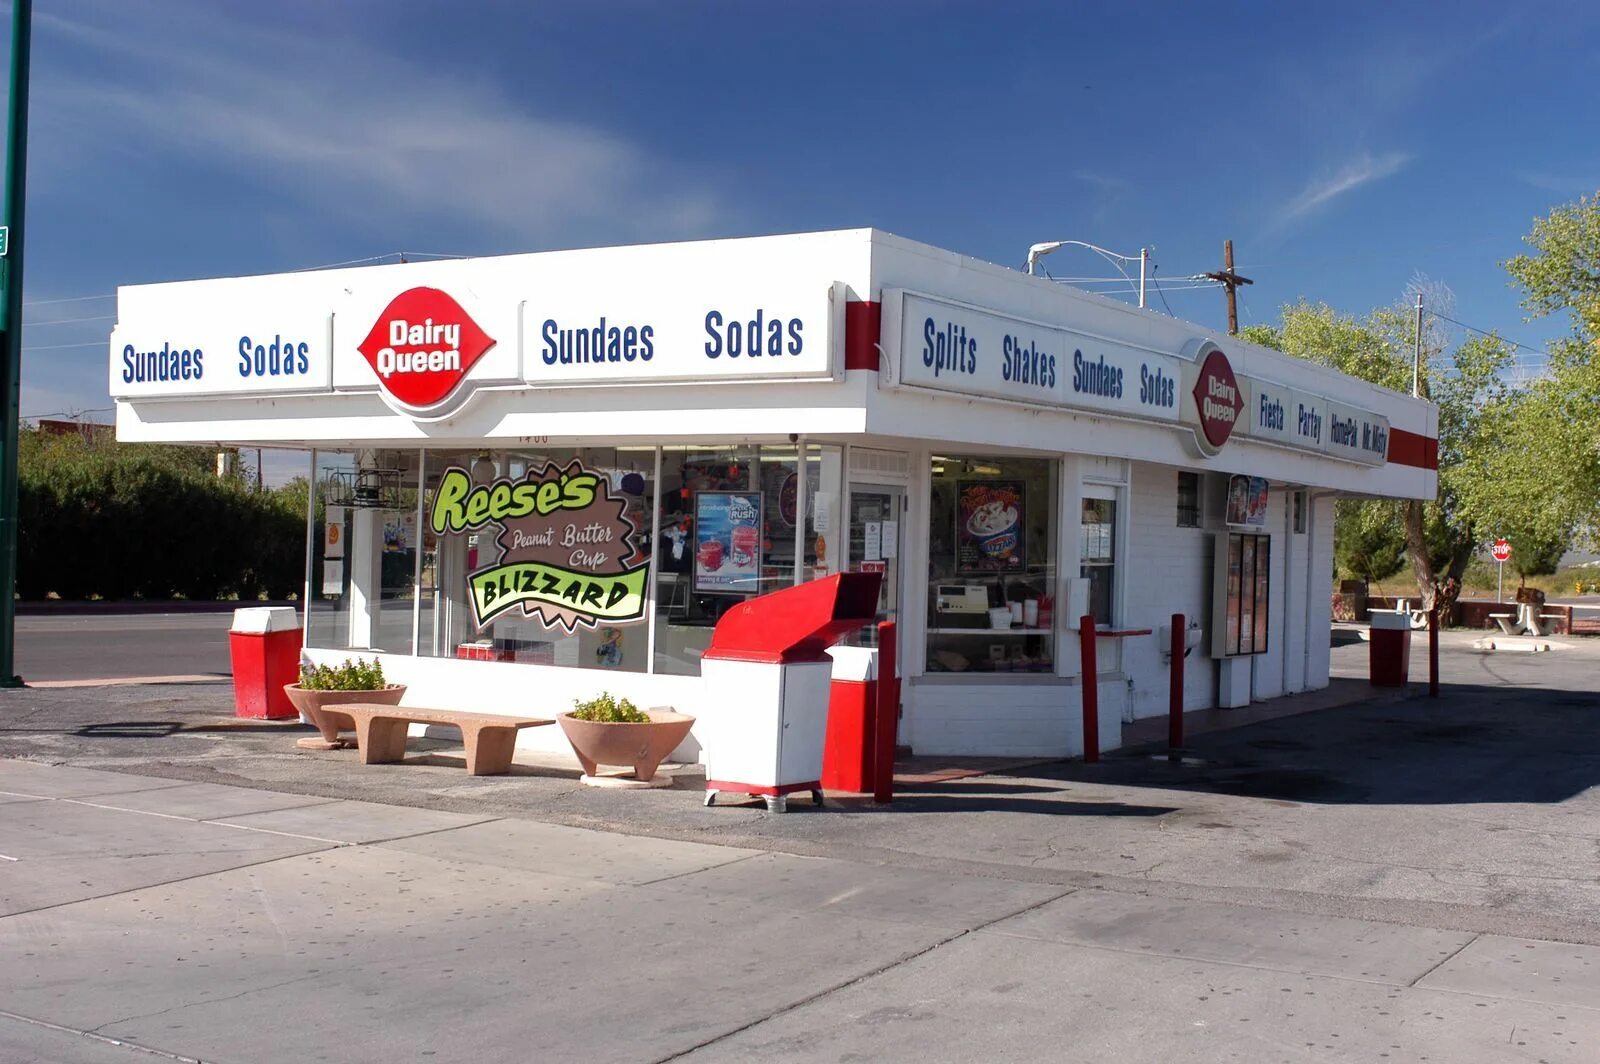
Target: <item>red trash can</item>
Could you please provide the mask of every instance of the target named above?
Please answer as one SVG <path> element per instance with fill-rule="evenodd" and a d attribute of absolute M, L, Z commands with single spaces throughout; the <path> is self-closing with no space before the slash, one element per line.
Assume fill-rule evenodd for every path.
<path fill-rule="evenodd" d="M 288 719 L 299 717 L 283 688 L 298 681 L 302 635 L 297 611 L 288 607 L 257 607 L 236 610 L 229 638 L 237 717 L 267 719 Z"/>
<path fill-rule="evenodd" d="M 876 714 L 876 687 L 877 649 L 862 647 L 832 647 L 828 652 L 833 661 L 821 780 L 823 790 L 853 793 L 871 793 L 874 789 L 874 725 Z"/>
<path fill-rule="evenodd" d="M 1410 618 L 1408 614 L 1391 611 L 1372 611 L 1370 615 L 1369 634 L 1369 680 L 1373 686 L 1402 687 L 1408 684 L 1411 635 Z"/>

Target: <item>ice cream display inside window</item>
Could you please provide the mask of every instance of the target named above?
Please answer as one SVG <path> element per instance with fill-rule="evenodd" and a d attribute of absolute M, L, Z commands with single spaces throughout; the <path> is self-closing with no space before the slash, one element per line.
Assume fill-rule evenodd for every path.
<path fill-rule="evenodd" d="M 932 469 L 927 672 L 932 673 L 1047 673 L 1053 670 L 1055 560 L 1056 464 L 1049 459 L 933 456 Z"/>

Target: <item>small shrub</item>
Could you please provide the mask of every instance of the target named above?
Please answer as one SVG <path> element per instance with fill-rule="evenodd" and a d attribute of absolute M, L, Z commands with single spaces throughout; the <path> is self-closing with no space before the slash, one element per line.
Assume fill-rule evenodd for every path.
<path fill-rule="evenodd" d="M 381 664 L 376 658 L 369 663 L 359 658 L 353 661 L 348 658 L 339 666 L 302 666 L 300 676 L 300 686 L 309 690 L 350 691 L 380 690 L 387 686 Z"/>
<path fill-rule="evenodd" d="M 575 719 L 586 721 L 608 723 L 646 723 L 651 719 L 633 703 L 625 698 L 619 700 L 606 691 L 597 697 L 587 700 L 575 700 L 575 709 L 572 715 Z"/>

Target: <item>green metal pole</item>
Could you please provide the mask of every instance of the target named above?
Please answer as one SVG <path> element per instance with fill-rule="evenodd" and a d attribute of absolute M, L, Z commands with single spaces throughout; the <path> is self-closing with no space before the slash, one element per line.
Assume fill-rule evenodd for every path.
<path fill-rule="evenodd" d="M 22 330 L 24 220 L 31 14 L 31 0 L 12 0 L 13 9 L 8 113 L 4 221 L 9 230 L 5 255 L 0 260 L 5 296 L 0 308 L 0 334 L 3 338 L 3 355 L 0 365 L 0 481 L 0 687 L 21 687 L 22 681 L 15 671 L 15 597 L 18 541 L 18 464 Z"/>

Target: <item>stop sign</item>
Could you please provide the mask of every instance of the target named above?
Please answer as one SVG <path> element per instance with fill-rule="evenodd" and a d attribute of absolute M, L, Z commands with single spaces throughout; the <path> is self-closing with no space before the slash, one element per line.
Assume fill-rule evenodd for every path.
<path fill-rule="evenodd" d="M 1508 560 L 1511 556 L 1511 547 L 1508 541 L 1502 538 L 1495 541 L 1492 547 L 1492 555 L 1495 560 L 1502 563 Z"/>

